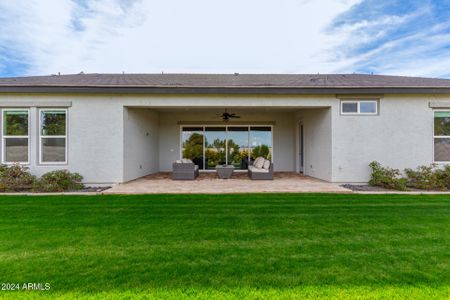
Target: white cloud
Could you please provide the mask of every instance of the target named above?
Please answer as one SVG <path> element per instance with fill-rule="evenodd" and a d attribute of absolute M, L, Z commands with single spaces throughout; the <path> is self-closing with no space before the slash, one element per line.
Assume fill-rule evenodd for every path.
<path fill-rule="evenodd" d="M 336 70 L 339 72 L 350 72 L 362 70 L 366 72 L 372 71 L 377 74 L 406 75 L 411 76 L 440 77 L 450 77 L 450 70 L 450 21 L 443 22 L 436 18 L 434 8 L 428 3 L 424 3 L 421 7 L 412 12 L 396 15 L 392 11 L 388 16 L 381 13 L 372 15 L 372 20 L 358 20 L 334 28 L 333 33 L 342 37 L 344 47 L 337 53 L 342 66 Z"/>
<path fill-rule="evenodd" d="M 335 55 L 331 50 L 341 44 L 345 33 L 330 35 L 325 33 L 325 29 L 333 19 L 359 1 L 355 0 L 309 0 L 305 1 L 291 0 L 272 1 L 268 0 L 228 1 L 194 0 L 189 1 L 171 0 L 128 1 L 120 0 L 84 0 L 83 5 L 67 0 L 26 0 L 8 1 L 0 1 L 0 27 L 0 53 L 13 51 L 30 65 L 28 74 L 76 73 L 82 70 L 86 72 L 184 72 L 301 73 L 332 72 L 342 67 L 343 63 L 334 61 Z"/>
<path fill-rule="evenodd" d="M 266 73 L 329 73 L 374 72 L 380 74 L 390 74 L 420 76 L 450 76 L 450 34 L 450 22 L 434 22 L 433 7 L 428 3 L 415 10 L 400 13 L 376 11 L 362 18 L 354 8 L 361 0 L 233 0 L 223 1 L 201 0 L 78 0 L 28 0 L 0 1 L 0 75 L 4 70 L 7 63 L 23 63 L 27 64 L 26 75 L 37 74 L 92 72 L 147 72 Z M 348 20 L 334 28 L 329 28 L 338 17 L 342 19 L 343 13 Z M 414 24 L 429 19 L 429 26 L 415 29 Z"/>

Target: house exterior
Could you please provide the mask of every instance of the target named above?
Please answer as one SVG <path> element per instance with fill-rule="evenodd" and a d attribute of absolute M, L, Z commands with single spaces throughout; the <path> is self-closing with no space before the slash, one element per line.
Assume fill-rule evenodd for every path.
<path fill-rule="evenodd" d="M 450 162 L 450 80 L 442 79 L 354 74 L 310 75 L 178 74 L 78 74 L 8 78 L 0 78 L 1 140 L 0 154 L 2 163 L 21 162 L 37 175 L 56 169 L 65 169 L 82 174 L 87 184 L 107 184 L 125 182 L 152 173 L 171 170 L 173 162 L 184 157 L 194 159 L 202 171 L 208 172 L 218 163 L 234 164 L 237 169 L 246 170 L 246 160 L 262 151 L 274 164 L 275 171 L 302 172 L 306 175 L 331 182 L 367 182 L 370 175 L 369 163 L 375 160 L 390 167 L 402 169 L 432 163 L 445 164 Z M 240 117 L 224 121 L 220 115 L 226 110 Z"/>

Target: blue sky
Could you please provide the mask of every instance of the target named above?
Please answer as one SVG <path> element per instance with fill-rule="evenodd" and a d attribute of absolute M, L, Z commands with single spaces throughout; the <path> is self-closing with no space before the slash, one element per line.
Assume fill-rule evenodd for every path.
<path fill-rule="evenodd" d="M 0 0 L 0 76 L 43 75 L 60 73 L 67 74 L 83 72 L 92 73 L 142 73 L 175 72 L 208 73 L 367 73 L 450 78 L 450 0 L 399 1 L 351 0 L 231 0 L 224 1 L 196 0 L 185 1 L 177 0 Z"/>

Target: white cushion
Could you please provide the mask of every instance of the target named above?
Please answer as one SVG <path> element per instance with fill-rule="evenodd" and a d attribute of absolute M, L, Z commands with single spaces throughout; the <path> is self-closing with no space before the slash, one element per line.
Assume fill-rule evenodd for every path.
<path fill-rule="evenodd" d="M 184 159 L 186 158 L 182 159 L 182 163 L 192 163 L 192 160 L 188 159 Z"/>
<path fill-rule="evenodd" d="M 263 157 L 259 157 L 254 161 L 253 166 L 255 166 L 257 168 L 261 169 L 263 167 L 265 159 Z"/>
<path fill-rule="evenodd" d="M 182 161 L 180 160 L 176 160 L 176 163 L 182 163 Z"/>
<path fill-rule="evenodd" d="M 199 169 L 199 166 L 197 165 L 195 165 L 194 169 L 195 171 Z"/>
<path fill-rule="evenodd" d="M 269 173 L 269 170 L 260 168 L 257 168 L 253 166 L 249 166 L 249 170 L 252 172 L 259 173 Z"/>
<path fill-rule="evenodd" d="M 265 160 L 263 165 L 263 169 L 269 170 L 271 162 L 269 161 L 271 160 Z"/>

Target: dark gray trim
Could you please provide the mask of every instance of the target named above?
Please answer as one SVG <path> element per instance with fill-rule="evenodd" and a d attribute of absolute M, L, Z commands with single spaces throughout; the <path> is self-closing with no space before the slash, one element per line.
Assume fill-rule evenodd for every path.
<path fill-rule="evenodd" d="M 369 88 L 361 87 L 343 87 L 339 88 L 333 87 L 321 87 L 313 88 L 309 87 L 305 88 L 297 87 L 223 87 L 94 87 L 50 86 L 0 86 L 0 93 L 58 93 L 83 94 L 87 93 L 102 94 L 249 94 L 296 95 L 309 95 L 316 94 L 320 95 L 335 94 L 355 95 L 372 94 L 450 94 L 450 88 L 405 87 L 373 87 Z"/>

